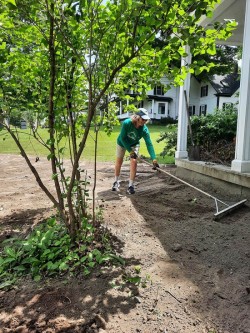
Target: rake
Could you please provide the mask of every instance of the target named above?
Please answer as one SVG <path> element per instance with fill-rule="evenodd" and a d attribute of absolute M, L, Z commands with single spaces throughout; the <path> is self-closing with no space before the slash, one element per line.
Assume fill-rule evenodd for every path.
<path fill-rule="evenodd" d="M 214 200 L 216 208 L 216 212 L 214 215 L 214 220 L 217 221 L 226 215 L 242 206 L 246 203 L 247 199 L 242 200 L 232 205 L 230 205 L 210 194 L 181 179 L 166 171 L 158 167 L 155 168 L 155 169 L 166 174 L 171 177 L 180 182 L 196 190 Z M 140 157 L 140 160 L 149 165 L 152 166 L 152 164 Z M 219 208 L 219 204 L 224 208 L 220 210 Z"/>

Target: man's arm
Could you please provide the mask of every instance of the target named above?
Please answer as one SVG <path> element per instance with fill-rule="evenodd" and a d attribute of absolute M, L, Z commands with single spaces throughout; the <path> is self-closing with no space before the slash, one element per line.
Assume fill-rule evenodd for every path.
<path fill-rule="evenodd" d="M 149 154 L 152 160 L 156 160 L 156 156 L 154 148 L 151 140 L 149 130 L 148 132 L 147 126 L 144 130 L 143 138 L 144 138 L 147 148 Z"/>

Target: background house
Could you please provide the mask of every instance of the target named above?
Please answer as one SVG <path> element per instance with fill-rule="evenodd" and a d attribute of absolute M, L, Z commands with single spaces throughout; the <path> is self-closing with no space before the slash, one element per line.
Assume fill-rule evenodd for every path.
<path fill-rule="evenodd" d="M 231 74 L 223 75 L 215 75 L 206 82 L 200 81 L 195 78 L 196 77 L 191 77 L 190 84 L 190 90 L 189 109 L 190 115 L 204 115 L 212 113 L 216 108 L 223 109 L 229 106 L 238 104 L 239 98 L 240 78 L 240 74 L 236 73 Z"/>
<path fill-rule="evenodd" d="M 240 74 L 229 74 L 224 76 L 214 75 L 212 78 L 205 82 L 199 80 L 193 76 L 191 77 L 190 86 L 190 94 L 189 111 L 190 115 L 205 115 L 209 113 L 213 113 L 216 108 L 225 108 L 226 106 L 238 103 L 238 94 L 240 83 Z M 170 83 L 166 78 L 162 78 L 161 85 L 156 85 L 153 89 L 147 92 L 147 97 L 136 105 L 142 107 L 148 110 L 149 115 L 154 122 L 165 118 L 171 117 L 173 119 L 178 119 L 178 110 L 180 87 L 171 87 L 171 89 L 166 91 L 163 85 L 167 85 Z M 124 112 L 125 105 L 130 103 L 129 99 L 125 104 L 120 102 L 119 107 L 119 119 L 124 119 L 132 115 L 128 112 Z M 126 94 L 131 97 L 136 97 L 137 95 L 131 90 Z"/>
<path fill-rule="evenodd" d="M 157 85 L 151 90 L 147 92 L 147 97 L 143 100 L 136 104 L 137 107 L 141 107 L 146 108 L 148 112 L 150 117 L 153 121 L 158 120 L 169 117 L 176 119 L 178 115 L 179 88 L 175 87 L 171 87 L 167 92 L 165 86 L 169 84 L 169 81 L 165 78 L 161 79 L 161 84 Z M 129 113 L 124 111 L 125 105 L 130 103 L 128 100 L 125 104 L 120 102 L 119 107 L 119 116 L 118 114 L 119 119 L 124 119 L 131 115 Z M 138 95 L 132 90 L 127 91 L 127 95 L 131 97 L 135 97 Z"/>

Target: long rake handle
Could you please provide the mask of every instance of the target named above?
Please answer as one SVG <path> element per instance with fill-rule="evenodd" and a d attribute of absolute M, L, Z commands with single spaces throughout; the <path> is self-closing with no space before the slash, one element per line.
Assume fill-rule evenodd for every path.
<path fill-rule="evenodd" d="M 204 191 L 179 178 L 168 172 L 158 167 L 156 167 L 156 171 L 157 170 L 164 173 L 182 183 L 192 188 L 209 197 L 213 199 L 214 199 L 216 207 L 216 214 L 214 214 L 214 220 L 216 220 L 216 221 L 223 216 L 227 214 L 231 211 L 243 205 L 244 205 L 247 200 L 248 199 L 245 199 L 231 206 L 215 197 Z M 218 202 L 219 202 L 227 207 L 219 212 Z M 142 161 L 151 166 L 152 166 L 152 164 L 145 160 L 140 157 L 139 157 Z"/>
<path fill-rule="evenodd" d="M 157 170 L 164 173 L 180 182 L 181 182 L 190 187 L 194 189 L 211 198 L 215 200 L 216 204 L 216 208 L 217 206 L 217 201 L 222 203 L 223 204 L 227 206 L 229 206 L 229 205 L 220 200 L 206 192 L 205 192 L 202 190 L 181 179 L 166 171 L 161 169 L 161 168 L 156 167 Z M 151 166 L 152 166 L 152 164 L 145 160 L 140 157 L 140 161 L 141 160 L 147 164 Z"/>

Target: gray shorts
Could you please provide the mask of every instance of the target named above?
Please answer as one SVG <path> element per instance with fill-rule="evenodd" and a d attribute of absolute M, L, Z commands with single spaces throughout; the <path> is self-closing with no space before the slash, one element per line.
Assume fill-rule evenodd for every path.
<path fill-rule="evenodd" d="M 126 149 L 117 144 L 116 149 L 116 157 L 121 158 L 123 159 L 126 151 Z M 138 155 L 139 155 L 139 151 L 140 145 L 136 145 L 136 146 L 131 147 L 131 151 L 132 150 Z"/>

